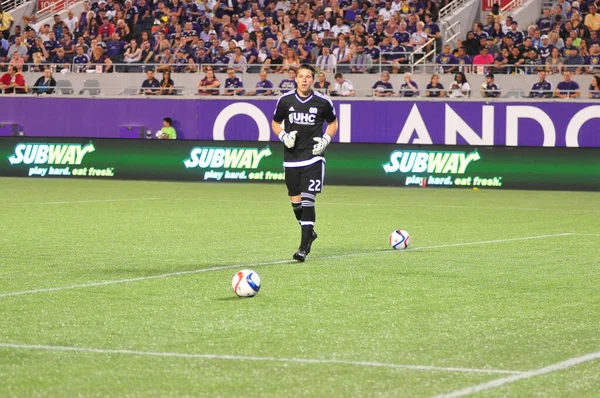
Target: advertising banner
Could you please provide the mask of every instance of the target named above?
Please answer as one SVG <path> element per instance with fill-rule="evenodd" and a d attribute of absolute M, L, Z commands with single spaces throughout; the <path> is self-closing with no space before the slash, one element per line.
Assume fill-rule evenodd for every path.
<path fill-rule="evenodd" d="M 495 102 L 491 103 L 472 101 L 376 101 L 372 100 L 340 101 L 333 99 L 339 121 L 339 132 L 334 142 L 439 145 L 577 147 L 600 147 L 600 104 L 581 102 Z M 210 100 L 174 99 L 113 99 L 0 97 L 0 135 L 22 134 L 31 137 L 137 138 L 141 131 L 155 131 L 162 127 L 163 117 L 172 117 L 179 139 L 187 140 L 246 141 L 278 141 L 269 128 L 277 99 L 259 100 L 236 100 L 215 98 Z"/>
<path fill-rule="evenodd" d="M 446 187 L 518 189 L 600 190 L 600 150 L 591 148 L 524 148 L 366 144 L 333 144 L 327 151 L 327 165 L 326 184 L 424 187 Z M 48 140 L 40 138 L 12 137 L 0 139 L 0 176 L 122 179 L 234 182 L 284 182 L 282 143 L 152 140 L 127 140 L 127 146 L 119 139 L 71 139 L 59 138 Z"/>

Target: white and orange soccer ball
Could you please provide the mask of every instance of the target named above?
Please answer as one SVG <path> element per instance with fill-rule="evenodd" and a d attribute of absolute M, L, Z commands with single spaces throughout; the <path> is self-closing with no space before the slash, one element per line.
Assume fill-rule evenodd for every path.
<path fill-rule="evenodd" d="M 260 277 L 255 271 L 249 270 L 241 270 L 234 275 L 232 282 L 232 287 L 236 295 L 240 297 L 252 297 L 256 295 L 260 289 L 261 283 Z"/>
<path fill-rule="evenodd" d="M 403 250 L 409 247 L 410 241 L 410 236 L 408 232 L 404 230 L 398 229 L 391 233 L 389 238 L 391 247 L 396 250 Z"/>

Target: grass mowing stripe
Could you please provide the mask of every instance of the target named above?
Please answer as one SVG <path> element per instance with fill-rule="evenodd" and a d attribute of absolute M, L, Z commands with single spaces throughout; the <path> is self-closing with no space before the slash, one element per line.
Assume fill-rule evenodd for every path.
<path fill-rule="evenodd" d="M 600 359 L 600 351 L 591 353 L 576 357 L 541 368 L 497 379 L 444 394 L 434 396 L 433 398 L 456 398 L 477 393 L 499 387 L 522 380 L 562 370 L 570 368 L 580 364 Z"/>
<path fill-rule="evenodd" d="M 106 354 L 115 354 L 145 356 L 196 359 L 207 359 L 241 361 L 278 362 L 282 362 L 306 364 L 323 364 L 344 365 L 401 369 L 424 371 L 434 371 L 464 373 L 505 374 L 510 374 L 519 375 L 523 372 L 518 371 L 497 369 L 484 369 L 453 367 L 442 367 L 423 365 L 412 365 L 374 362 L 300 358 L 288 358 L 245 356 L 230 355 L 208 354 L 179 353 L 171 352 L 155 352 L 121 349 L 105 349 L 67 346 L 35 345 L 8 343 L 0 343 L 0 348 L 36 350 L 67 352 L 76 352 Z"/>
<path fill-rule="evenodd" d="M 92 287 L 97 287 L 115 284 L 134 282 L 192 274 L 215 271 L 239 268 L 248 268 L 260 266 L 284 264 L 293 262 L 293 260 L 277 260 L 279 261 L 261 262 L 250 264 L 239 264 L 213 267 L 194 270 L 184 271 L 134 278 L 98 282 L 62 287 L 49 288 L 14 292 L 4 293 L 0 294 L 0 298 L 34 294 Z M 517 241 L 521 241 L 575 235 L 572 233 L 561 233 L 559 234 L 553 234 L 495 240 L 451 244 L 419 247 L 409 250 L 408 252 L 445 248 L 498 243 Z M 323 259 L 332 259 L 352 257 L 357 257 L 382 253 L 395 253 L 398 251 L 390 250 L 382 250 L 368 252 L 316 257 L 313 257 L 314 260 Z"/>
<path fill-rule="evenodd" d="M 131 201 L 148 201 L 163 200 L 160 198 L 127 198 L 123 199 L 107 199 L 91 200 L 69 201 L 44 202 L 39 202 L 19 203 L 11 204 L 14 206 L 37 205 L 50 205 L 73 204 L 100 203 L 128 202 Z"/>

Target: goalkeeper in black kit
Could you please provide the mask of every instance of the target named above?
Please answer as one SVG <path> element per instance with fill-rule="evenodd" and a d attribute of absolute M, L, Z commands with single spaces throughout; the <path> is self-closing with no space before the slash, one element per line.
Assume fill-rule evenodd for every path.
<path fill-rule="evenodd" d="M 338 124 L 332 101 L 325 95 L 312 90 L 316 70 L 311 65 L 300 65 L 296 77 L 297 89 L 283 94 L 278 100 L 272 122 L 272 128 L 274 132 L 284 144 L 284 159 L 285 179 L 294 214 L 301 227 L 301 241 L 298 251 L 293 254 L 293 259 L 299 262 L 304 262 L 311 249 L 312 243 L 318 238 L 314 228 L 316 217 L 315 207 L 316 195 L 322 191 L 324 182 L 325 166 L 324 152 L 337 132 Z M 322 132 L 325 121 L 327 125 L 325 133 Z"/>

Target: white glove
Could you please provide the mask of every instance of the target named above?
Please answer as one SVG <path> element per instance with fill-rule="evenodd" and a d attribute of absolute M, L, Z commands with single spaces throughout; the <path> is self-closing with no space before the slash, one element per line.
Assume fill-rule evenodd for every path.
<path fill-rule="evenodd" d="M 293 131 L 289 133 L 286 132 L 282 130 L 279 134 L 279 138 L 284 144 L 287 148 L 292 148 L 293 146 L 294 148 L 297 131 Z"/>
<path fill-rule="evenodd" d="M 331 137 L 327 134 L 325 134 L 321 137 L 317 137 L 313 140 L 317 142 L 313 147 L 313 152 L 312 150 L 313 155 L 319 155 L 323 154 L 327 146 L 331 141 Z"/>

